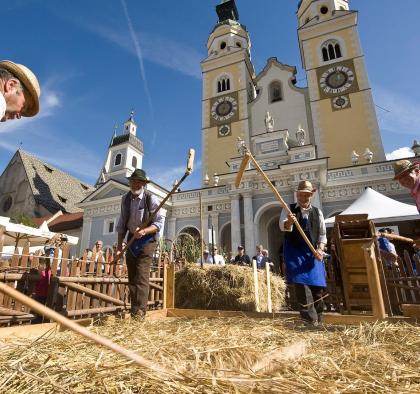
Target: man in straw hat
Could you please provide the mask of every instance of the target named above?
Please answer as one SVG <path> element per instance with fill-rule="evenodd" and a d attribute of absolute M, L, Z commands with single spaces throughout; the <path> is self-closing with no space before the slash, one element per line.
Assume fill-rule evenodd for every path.
<path fill-rule="evenodd" d="M 408 160 L 400 160 L 395 162 L 394 163 L 394 174 L 395 172 L 394 180 L 398 180 L 399 183 L 410 191 L 410 195 L 413 197 L 420 214 L 420 171 L 418 162 L 412 162 Z"/>
<path fill-rule="evenodd" d="M 28 117 L 35 116 L 39 111 L 40 86 L 36 77 L 26 66 L 6 60 L 0 61 L 0 121 L 4 122 L 8 120 L 19 119 L 23 116 Z"/>
<path fill-rule="evenodd" d="M 323 290 L 326 286 L 326 276 L 323 259 L 324 248 L 327 242 L 326 231 L 323 214 L 317 207 L 312 206 L 311 202 L 313 194 L 315 191 L 310 181 L 300 181 L 296 194 L 297 198 L 297 203 L 290 205 L 291 215 L 283 208 L 280 218 L 280 229 L 285 232 L 284 243 L 284 257 L 286 264 L 286 275 L 288 283 L 294 283 L 297 300 L 300 306 L 300 314 L 303 319 L 316 326 L 320 321 L 324 305 L 322 301 Z M 312 244 L 316 250 L 316 255 L 314 256 L 299 232 L 293 225 L 294 218 L 296 218 Z"/>
<path fill-rule="evenodd" d="M 126 259 L 128 274 L 128 284 L 131 300 L 131 316 L 143 319 L 146 312 L 148 300 L 150 270 L 153 256 L 156 246 L 156 233 L 160 231 L 163 225 L 163 219 L 159 211 L 154 217 L 152 222 L 149 226 L 142 228 L 147 222 L 152 213 L 156 210 L 159 204 L 157 198 L 144 188 L 150 181 L 143 169 L 137 169 L 128 177 L 129 183 L 130 191 L 122 197 L 120 217 L 116 229 L 118 236 L 117 251 L 121 254 L 123 241 L 128 231 L 127 242 L 133 237 L 136 239 L 145 239 L 150 238 L 150 240 L 142 246 L 137 256 L 129 247 L 126 253 Z"/>

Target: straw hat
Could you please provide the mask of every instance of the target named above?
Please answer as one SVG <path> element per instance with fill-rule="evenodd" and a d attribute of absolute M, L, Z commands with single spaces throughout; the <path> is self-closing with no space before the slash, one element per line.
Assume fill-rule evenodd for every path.
<path fill-rule="evenodd" d="M 150 182 L 150 180 L 146 173 L 143 169 L 137 169 L 136 168 L 130 176 L 131 177 L 127 177 L 128 180 L 136 180 L 146 182 Z"/>
<path fill-rule="evenodd" d="M 395 180 L 416 168 L 419 168 L 419 163 L 417 162 L 412 162 L 408 160 L 400 160 L 393 163 L 395 176 L 394 175 L 394 180 Z"/>
<path fill-rule="evenodd" d="M 8 60 L 4 60 L 0 62 L 0 68 L 6 69 L 16 77 L 23 85 L 25 89 L 29 94 L 30 98 L 29 102 L 25 106 L 25 112 L 22 113 L 22 116 L 29 117 L 36 115 L 39 111 L 39 100 L 41 93 L 39 82 L 33 72 L 24 65 L 18 64 Z"/>
<path fill-rule="evenodd" d="M 316 189 L 314 189 L 311 182 L 306 180 L 299 182 L 297 190 L 297 192 L 303 192 L 312 193 L 316 191 Z"/>

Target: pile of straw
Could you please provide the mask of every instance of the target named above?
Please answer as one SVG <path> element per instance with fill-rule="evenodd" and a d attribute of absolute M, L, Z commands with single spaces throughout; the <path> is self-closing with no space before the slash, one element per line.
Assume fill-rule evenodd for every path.
<path fill-rule="evenodd" d="M 234 265 L 227 265 L 223 266 L 213 265 L 204 265 L 203 269 L 199 265 L 193 264 L 188 264 L 181 270 L 176 272 L 175 287 L 175 304 L 177 308 L 185 308 L 246 311 L 255 311 L 255 302 L 254 279 L 252 268 Z M 273 311 L 279 311 L 284 302 L 286 286 L 284 280 L 280 276 L 274 275 L 270 275 L 272 307 Z M 260 311 L 267 311 L 267 283 L 265 270 L 258 270 L 259 294 Z"/>
<path fill-rule="evenodd" d="M 14 339 L 0 346 L 0 392 L 15 393 L 42 393 L 46 392 L 77 393 L 233 393 L 242 392 L 281 393 L 357 393 L 361 392 L 378 393 L 393 392 L 420 393 L 420 327 L 403 324 L 376 323 L 352 327 L 330 326 L 316 330 L 306 328 L 294 320 L 249 319 L 244 318 L 194 320 L 180 319 L 167 319 L 159 321 L 135 322 L 115 320 L 92 329 L 154 361 L 177 375 L 164 378 L 147 369 L 135 367 L 132 363 L 69 332 L 55 333 L 33 340 Z"/>

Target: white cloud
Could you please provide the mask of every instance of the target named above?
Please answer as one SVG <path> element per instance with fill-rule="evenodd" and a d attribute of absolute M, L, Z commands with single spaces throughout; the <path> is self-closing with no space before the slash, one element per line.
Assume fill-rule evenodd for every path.
<path fill-rule="evenodd" d="M 393 151 L 390 153 L 386 153 L 386 159 L 389 160 L 395 160 L 403 158 L 412 157 L 414 157 L 414 152 L 408 147 L 403 147 Z"/>
<path fill-rule="evenodd" d="M 406 95 L 402 96 L 397 93 L 393 92 L 381 87 L 374 87 L 373 92 L 375 103 L 382 108 L 377 109 L 379 123 L 382 130 L 390 131 L 397 134 L 412 135 L 418 136 L 420 133 L 420 102 L 412 99 Z"/>
<path fill-rule="evenodd" d="M 203 54 L 188 46 L 181 44 L 167 37 L 158 36 L 155 31 L 152 35 L 145 32 L 137 33 L 134 34 L 141 39 L 141 46 L 142 56 L 146 59 L 154 63 L 181 73 L 188 76 L 198 79 L 202 78 L 200 67 L 199 65 L 203 58 Z M 131 44 L 130 36 L 126 33 L 114 30 L 110 28 L 99 25 L 94 26 L 90 23 L 82 23 L 81 26 L 104 38 L 130 53 L 137 56 L 136 49 Z"/>

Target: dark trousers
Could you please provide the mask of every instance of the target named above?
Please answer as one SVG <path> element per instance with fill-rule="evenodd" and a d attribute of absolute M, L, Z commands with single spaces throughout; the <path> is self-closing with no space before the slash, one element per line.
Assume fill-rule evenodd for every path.
<path fill-rule="evenodd" d="M 126 259 L 128 275 L 128 285 L 130 293 L 131 303 L 131 313 L 135 314 L 140 310 L 145 313 L 147 309 L 149 290 L 149 286 L 150 270 L 154 251 L 156 246 L 156 242 L 150 242 L 142 249 L 138 257 L 133 256 L 133 255 L 129 249 L 126 254 Z"/>
<path fill-rule="evenodd" d="M 324 304 L 322 299 L 324 287 L 300 284 L 295 284 L 295 290 L 297 301 L 299 305 L 299 310 L 301 317 L 305 320 L 312 322 L 320 322 L 322 313 L 324 308 Z"/>

